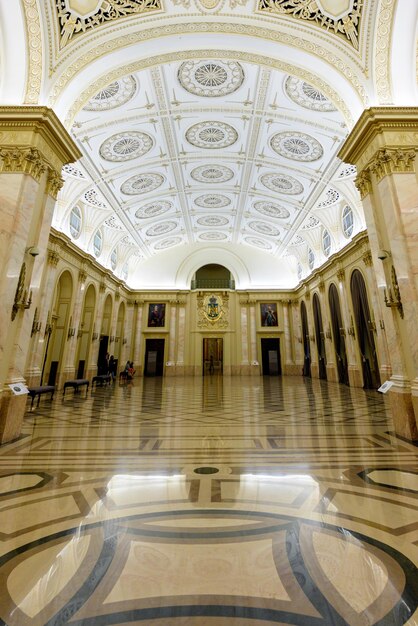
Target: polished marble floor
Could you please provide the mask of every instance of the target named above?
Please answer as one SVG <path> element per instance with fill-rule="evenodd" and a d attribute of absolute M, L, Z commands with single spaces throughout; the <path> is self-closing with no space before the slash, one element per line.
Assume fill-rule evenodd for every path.
<path fill-rule="evenodd" d="M 27 412 L 21 439 L 0 449 L 0 624 L 10 626 L 89 626 L 141 624 L 147 626 L 258 626 L 269 624 L 309 626 L 383 626 L 418 625 L 418 485 L 417 448 L 394 435 L 385 397 L 376 393 L 299 378 L 226 378 L 212 376 L 201 379 L 145 379 L 63 397 L 42 398 L 39 408 Z"/>

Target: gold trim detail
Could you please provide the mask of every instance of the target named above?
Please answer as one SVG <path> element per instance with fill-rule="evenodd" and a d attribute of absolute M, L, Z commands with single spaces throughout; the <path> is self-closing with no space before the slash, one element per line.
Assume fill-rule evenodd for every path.
<path fill-rule="evenodd" d="M 388 105 L 393 104 L 392 91 L 390 77 L 390 31 L 390 26 L 392 22 L 395 5 L 395 0 L 381 0 L 380 9 L 378 18 L 377 33 L 375 47 L 375 69 L 374 73 L 376 89 L 380 104 Z"/>
<path fill-rule="evenodd" d="M 362 200 L 368 195 L 372 192 L 372 186 L 370 174 L 369 170 L 365 169 L 356 177 L 355 181 L 355 185 L 359 191 L 361 199 Z"/>
<path fill-rule="evenodd" d="M 49 252 L 48 250 L 48 255 L 47 260 L 48 264 L 52 266 L 53 267 L 57 267 L 58 263 L 60 258 L 58 253 L 56 251 L 50 250 Z"/>
<path fill-rule="evenodd" d="M 378 182 L 388 175 L 395 173 L 406 173 L 414 171 L 414 162 L 416 155 L 416 149 L 412 147 L 408 149 L 392 149 L 386 148 L 378 150 L 368 166 L 371 172 L 375 175 Z"/>
<path fill-rule="evenodd" d="M 368 252 L 365 252 L 362 258 L 364 263 L 366 267 L 371 267 L 372 265 L 372 256 L 370 251 L 366 251 Z"/>
<path fill-rule="evenodd" d="M 359 35 L 363 4 L 363 0 L 353 0 L 353 6 L 349 13 L 340 18 L 335 19 L 324 14 L 317 2 L 310 0 L 258 0 L 258 12 L 280 15 L 286 14 L 294 18 L 313 22 L 322 28 L 348 41 L 357 51 L 359 48 Z"/>
<path fill-rule="evenodd" d="M 64 181 L 58 172 L 54 170 L 50 169 L 48 176 L 46 189 L 46 193 L 50 195 L 55 199 L 57 199 L 58 194 L 64 183 Z"/>
<path fill-rule="evenodd" d="M 161 0 L 103 0 L 100 6 L 93 15 L 81 16 L 70 7 L 69 0 L 56 0 L 56 7 L 61 36 L 61 40 L 60 44 L 61 48 L 65 47 L 74 37 L 113 21 L 130 16 L 138 16 L 162 10 Z"/>
<path fill-rule="evenodd" d="M 2 159 L 1 172 L 11 172 L 15 173 L 19 172 L 31 175 L 38 183 L 40 180 L 42 175 L 48 167 L 48 164 L 38 150 L 34 148 L 4 147 L 0 147 L 0 156 Z"/>
<path fill-rule="evenodd" d="M 41 30 L 37 0 L 23 0 L 23 8 L 24 10 L 29 49 L 28 60 L 28 76 L 24 104 L 38 104 L 42 81 L 42 43 Z"/>
<path fill-rule="evenodd" d="M 14 303 L 12 307 L 11 320 L 14 321 L 19 310 L 29 309 L 31 305 L 32 299 L 32 291 L 30 291 L 28 297 L 28 291 L 25 287 L 26 273 L 26 265 L 27 264 L 23 263 L 21 269 L 15 294 Z"/>

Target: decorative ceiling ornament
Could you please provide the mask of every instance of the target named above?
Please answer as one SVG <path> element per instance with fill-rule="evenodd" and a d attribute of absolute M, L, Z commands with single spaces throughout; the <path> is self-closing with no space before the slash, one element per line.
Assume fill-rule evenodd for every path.
<path fill-rule="evenodd" d="M 115 20 L 131 16 L 138 16 L 162 10 L 161 0 L 56 0 L 56 7 L 60 30 L 61 38 L 60 44 L 61 48 L 65 47 L 73 38 L 92 29 Z"/>
<path fill-rule="evenodd" d="M 329 32 L 333 33 L 347 41 L 358 51 L 359 45 L 359 37 L 361 20 L 364 0 L 339 0 L 339 2 L 332 2 L 329 0 L 258 0 L 258 11 L 279 15 L 287 14 L 292 17 L 313 22 Z"/>
<path fill-rule="evenodd" d="M 264 240 L 256 238 L 257 237 L 245 237 L 245 242 L 249 244 L 250 245 L 255 246 L 259 248 L 266 249 L 271 249 L 272 245 L 268 242 Z"/>
<path fill-rule="evenodd" d="M 229 223 L 228 219 L 222 216 L 206 216 L 199 218 L 197 221 L 198 224 L 203 226 L 218 227 L 227 225 Z"/>
<path fill-rule="evenodd" d="M 93 96 L 84 107 L 84 110 L 89 111 L 100 111 L 113 109 L 123 105 L 133 98 L 137 89 L 137 84 L 133 76 L 125 76 L 111 83 L 102 89 Z"/>
<path fill-rule="evenodd" d="M 308 162 L 317 160 L 323 156 L 323 149 L 320 143 L 314 138 L 304 133 L 303 132 L 283 132 L 275 134 L 270 140 L 271 148 L 278 154 L 289 159 L 299 161 Z"/>
<path fill-rule="evenodd" d="M 170 232 L 176 228 L 178 224 L 174 221 L 166 221 L 168 222 L 163 222 L 156 224 L 152 226 L 146 230 L 146 235 L 152 237 L 156 236 L 160 236 L 169 232 Z"/>
<path fill-rule="evenodd" d="M 226 0 L 194 0 L 194 4 L 197 9 L 203 14 L 217 13 L 222 9 L 226 2 Z M 228 0 L 229 6 L 232 10 L 238 6 L 245 6 L 248 2 L 248 0 Z M 186 9 L 191 9 L 191 0 L 173 0 L 173 5 L 182 5 Z"/>
<path fill-rule="evenodd" d="M 257 221 L 253 221 L 249 223 L 249 227 L 256 232 L 268 236 L 272 236 L 276 237 L 280 235 L 280 230 L 275 227 L 265 222 Z"/>
<path fill-rule="evenodd" d="M 154 141 L 150 135 L 139 131 L 129 131 L 115 134 L 103 142 L 99 150 L 101 157 L 108 161 L 115 162 L 121 162 L 131 160 L 142 156 L 151 150 L 154 145 Z"/>
<path fill-rule="evenodd" d="M 316 216 L 311 215 L 302 227 L 302 230 L 308 230 L 316 227 L 320 225 L 320 220 L 315 217 Z"/>
<path fill-rule="evenodd" d="M 162 175 L 155 173 L 147 173 L 145 174 L 140 174 L 133 176 L 125 181 L 122 185 L 121 188 L 122 193 L 129 195 L 135 195 L 143 193 L 147 193 L 161 186 L 165 180 Z"/>
<path fill-rule="evenodd" d="M 182 242 L 182 238 L 180 237 L 172 237 L 168 239 L 166 239 L 155 244 L 154 247 L 155 250 L 163 250 L 173 246 L 177 245 Z"/>
<path fill-rule="evenodd" d="M 325 208 L 334 204 L 339 200 L 340 196 L 339 192 L 333 188 L 329 188 L 326 193 L 324 200 L 317 204 L 317 208 Z"/>
<path fill-rule="evenodd" d="M 136 218 L 141 219 L 145 219 L 155 217 L 167 212 L 174 207 L 173 203 L 169 201 L 163 200 L 161 201 L 153 202 L 145 205 L 137 210 L 135 214 Z"/>
<path fill-rule="evenodd" d="M 178 79 L 182 87 L 188 92 L 198 96 L 207 97 L 217 97 L 226 96 L 235 92 L 242 84 L 244 80 L 244 71 L 242 67 L 238 62 L 227 60 L 221 60 L 205 59 L 196 61 L 190 60 L 181 64 L 178 73 Z"/>
<path fill-rule="evenodd" d="M 234 172 L 229 168 L 225 166 L 221 167 L 217 165 L 203 165 L 193 169 L 190 175 L 196 181 L 206 183 L 221 183 L 226 182 L 230 180 L 234 177 Z"/>
<path fill-rule="evenodd" d="M 231 204 L 231 200 L 226 196 L 219 194 L 208 194 L 197 197 L 194 201 L 196 205 L 205 208 L 221 208 L 227 206 Z"/>
<path fill-rule="evenodd" d="M 269 189 L 278 193 L 283 193 L 291 195 L 296 195 L 302 193 L 304 189 L 301 183 L 296 179 L 286 174 L 279 173 L 279 174 L 272 173 L 268 173 L 261 176 L 260 181 L 263 185 Z"/>
<path fill-rule="evenodd" d="M 189 128 L 186 133 L 186 140 L 192 145 L 199 148 L 218 149 L 228 147 L 236 142 L 238 138 L 238 133 L 233 127 L 228 124 L 218 121 L 206 121 L 194 125 Z"/>
<path fill-rule="evenodd" d="M 348 164 L 344 164 L 344 166 L 340 171 L 338 177 L 340 179 L 342 179 L 356 176 L 357 174 L 357 169 L 355 165 Z"/>
<path fill-rule="evenodd" d="M 203 241 L 219 241 L 227 239 L 227 235 L 223 233 L 217 232 L 206 232 L 199 235 L 199 239 Z"/>
<path fill-rule="evenodd" d="M 303 238 L 298 235 L 296 235 L 292 240 L 290 244 L 288 245 L 292 246 L 296 246 L 298 245 L 305 244 L 305 242 Z"/>
<path fill-rule="evenodd" d="M 109 228 L 121 231 L 124 229 L 117 219 L 114 215 L 109 218 L 105 220 L 104 224 Z"/>
<path fill-rule="evenodd" d="M 99 197 L 96 190 L 94 189 L 90 189 L 84 193 L 83 200 L 87 203 L 94 207 L 102 209 L 106 209 L 107 207 L 103 200 L 99 199 Z"/>
<path fill-rule="evenodd" d="M 258 201 L 253 204 L 254 209 L 261 213 L 270 217 L 285 219 L 290 218 L 290 212 L 285 208 L 273 203 L 265 201 Z"/>
<path fill-rule="evenodd" d="M 62 173 L 79 179 L 86 179 L 85 175 L 81 172 L 82 171 L 72 164 L 66 164 L 68 165 L 64 165 L 62 169 Z"/>
<path fill-rule="evenodd" d="M 286 79 L 285 86 L 286 93 L 291 100 L 303 107 L 311 110 L 323 112 L 332 112 L 337 110 L 333 103 L 322 94 L 317 88 L 298 78 L 290 76 Z"/>

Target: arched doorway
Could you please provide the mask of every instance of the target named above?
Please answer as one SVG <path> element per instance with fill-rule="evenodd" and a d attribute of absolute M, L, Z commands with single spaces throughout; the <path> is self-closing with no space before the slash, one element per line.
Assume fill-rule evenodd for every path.
<path fill-rule="evenodd" d="M 99 351 L 97 364 L 98 370 L 98 374 L 108 374 L 108 360 L 107 356 L 109 351 L 111 318 L 112 312 L 112 299 L 109 293 L 106 299 L 103 311 L 103 315 L 101 327 Z"/>
<path fill-rule="evenodd" d="M 329 301 L 331 321 L 332 331 L 335 353 L 337 364 L 338 377 L 339 383 L 349 385 L 348 368 L 346 349 L 344 336 L 342 333 L 343 326 L 338 291 L 335 284 L 331 283 L 329 290 Z"/>
<path fill-rule="evenodd" d="M 326 365 L 326 361 L 325 342 L 324 337 L 322 317 L 319 299 L 318 295 L 315 293 L 313 297 L 313 306 L 314 320 L 316 340 L 318 356 L 319 372 L 319 379 L 327 379 Z"/>
<path fill-rule="evenodd" d="M 96 299 L 96 292 L 94 287 L 91 283 L 86 291 L 78 336 L 79 343 L 78 344 L 77 371 L 77 378 L 83 378 L 86 374 L 86 366 L 88 362 L 91 344 L 91 339 L 94 322 Z"/>
<path fill-rule="evenodd" d="M 116 331 L 115 343 L 114 350 L 114 371 L 116 375 L 118 369 L 121 371 L 125 364 L 121 362 L 122 351 L 124 338 L 125 314 L 125 305 L 122 301 L 119 306 L 117 322 Z"/>
<path fill-rule="evenodd" d="M 376 350 L 373 332 L 371 328 L 371 319 L 366 287 L 363 276 L 359 270 L 354 270 L 352 274 L 350 284 L 353 307 L 356 325 L 358 344 L 360 349 L 363 375 L 363 388 L 368 389 L 377 389 L 380 385 L 380 376 Z"/>
<path fill-rule="evenodd" d="M 68 329 L 70 325 L 70 312 L 73 289 L 73 280 L 69 271 L 64 271 L 59 278 L 56 286 L 51 321 L 51 332 L 47 337 L 42 374 L 42 384 L 55 385 L 60 376 L 66 343 L 68 339 Z"/>
<path fill-rule="evenodd" d="M 307 315 L 306 306 L 302 300 L 301 305 L 302 336 L 304 352 L 304 359 L 302 375 L 307 377 L 311 377 L 311 361 L 310 346 L 309 331 Z"/>
<path fill-rule="evenodd" d="M 207 264 L 197 270 L 192 280 L 191 287 L 193 289 L 235 289 L 235 282 L 231 273 L 226 267 L 218 264 Z"/>

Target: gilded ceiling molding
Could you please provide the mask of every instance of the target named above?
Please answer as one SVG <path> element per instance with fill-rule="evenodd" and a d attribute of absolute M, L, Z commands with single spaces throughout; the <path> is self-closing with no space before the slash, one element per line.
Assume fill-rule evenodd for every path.
<path fill-rule="evenodd" d="M 24 9 L 29 51 L 28 57 L 29 61 L 28 76 L 27 80 L 24 104 L 38 104 L 42 81 L 43 66 L 42 43 L 41 30 L 37 0 L 22 0 Z"/>
<path fill-rule="evenodd" d="M 49 106 L 53 106 L 69 82 L 91 62 L 102 57 L 104 48 L 107 54 L 120 48 L 170 35 L 181 35 L 207 33 L 243 35 L 272 41 L 297 48 L 316 55 L 337 70 L 352 86 L 357 93 L 363 105 L 367 107 L 368 99 L 366 91 L 352 67 L 343 61 L 334 51 L 311 42 L 304 38 L 304 32 L 300 37 L 277 30 L 244 24 L 221 22 L 202 23 L 189 22 L 181 24 L 176 23 L 146 30 L 120 34 L 110 41 L 105 41 L 105 47 L 96 44 L 87 52 L 83 54 L 80 49 L 74 51 L 73 57 L 51 90 L 49 100 Z M 232 58 L 237 60 L 242 59 L 250 62 L 254 59 L 263 59 L 258 61 L 254 61 L 266 66 L 280 68 L 275 60 L 257 55 L 233 52 L 226 51 L 212 50 L 209 55 L 214 58 Z M 207 51 L 198 51 L 179 52 L 166 57 L 166 62 L 174 60 L 187 60 L 193 58 L 201 59 Z M 340 98 L 335 99 L 331 94 L 329 87 L 321 86 L 321 90 L 342 112 L 344 104 Z M 136 71 L 150 67 L 156 64 L 155 57 L 141 61 Z M 308 82 L 319 87 L 317 77 L 311 74 L 312 78 Z M 345 106 L 346 118 L 351 120 L 351 115 Z"/>
<path fill-rule="evenodd" d="M 259 12 L 266 12 L 272 15 L 281 15 L 285 14 L 297 19 L 306 20 L 314 23 L 318 26 L 345 39 L 357 50 L 359 49 L 359 36 L 363 5 L 363 0 L 353 0 L 349 12 L 342 16 L 334 19 L 323 11 L 319 1 L 305 0 L 259 0 L 257 8 Z"/>
<path fill-rule="evenodd" d="M 392 89 L 390 78 L 390 58 L 391 26 L 393 19 L 396 2 L 396 0 L 381 0 L 378 18 L 375 42 L 375 58 L 374 62 L 375 66 L 373 74 L 375 78 L 375 86 L 380 104 L 388 105 L 393 104 Z"/>
<path fill-rule="evenodd" d="M 93 15 L 91 11 L 82 16 L 74 5 L 73 0 L 56 0 L 55 4 L 61 39 L 60 44 L 61 48 L 65 47 L 72 39 L 90 30 L 99 27 L 112 21 L 131 16 L 138 16 L 162 10 L 161 0 L 97 0 L 97 6 Z"/>
<path fill-rule="evenodd" d="M 328 83 L 318 78 L 315 74 L 280 60 L 244 52 L 225 50 L 195 50 L 172 53 L 168 53 L 148 58 L 117 68 L 100 77 L 85 90 L 73 104 L 68 113 L 64 123 L 67 128 L 71 127 L 77 114 L 95 94 L 112 82 L 125 76 L 157 65 L 194 58 L 229 58 L 271 67 L 298 77 L 314 86 L 336 105 L 341 112 L 348 126 L 352 127 L 353 121 L 350 110 L 346 104 Z"/>

